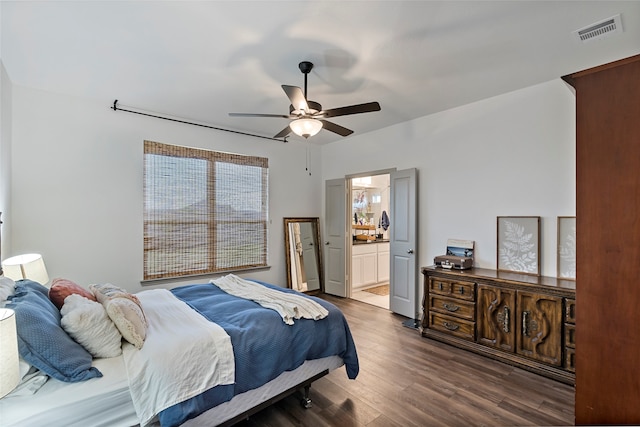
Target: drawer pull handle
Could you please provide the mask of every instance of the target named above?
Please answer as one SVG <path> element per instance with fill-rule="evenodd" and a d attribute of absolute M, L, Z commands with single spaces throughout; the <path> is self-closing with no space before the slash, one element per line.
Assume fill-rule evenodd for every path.
<path fill-rule="evenodd" d="M 569 320 L 570 319 L 572 318 L 571 311 L 571 305 L 569 304 L 567 304 L 566 309 L 566 316 Z"/>
<path fill-rule="evenodd" d="M 451 312 L 455 312 L 459 310 L 460 308 L 459 306 L 451 304 L 445 302 L 444 301 L 443 306 L 447 311 Z"/>
<path fill-rule="evenodd" d="M 459 292 L 462 296 L 464 293 L 464 287 L 461 286 L 459 289 Z"/>
<path fill-rule="evenodd" d="M 503 310 L 504 314 L 503 319 L 503 330 L 505 333 L 509 333 L 510 325 L 510 310 L 508 306 L 505 306 Z"/>
<path fill-rule="evenodd" d="M 522 333 L 523 335 L 528 337 L 529 335 L 529 327 L 528 323 L 529 315 L 530 313 L 527 311 L 523 311 L 522 316 Z"/>
<path fill-rule="evenodd" d="M 443 326 L 447 329 L 451 331 L 456 331 L 458 328 L 459 330 L 459 325 L 453 324 L 446 321 L 443 321 Z"/>
<path fill-rule="evenodd" d="M 441 290 L 443 290 L 443 286 L 442 282 L 439 282 L 438 284 L 439 290 L 443 291 Z"/>
<path fill-rule="evenodd" d="M 499 321 L 502 325 L 502 329 L 504 333 L 509 333 L 510 329 L 510 307 L 505 305 L 502 310 L 501 312 L 498 312 L 497 317 L 498 323 Z"/>

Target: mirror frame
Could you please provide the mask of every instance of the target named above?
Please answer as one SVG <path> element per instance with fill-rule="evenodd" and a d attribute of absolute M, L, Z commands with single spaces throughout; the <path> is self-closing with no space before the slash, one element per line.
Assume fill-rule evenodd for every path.
<path fill-rule="evenodd" d="M 283 217 L 284 233 L 284 243 L 286 264 L 287 288 L 293 289 L 293 286 L 291 274 L 291 268 L 292 262 L 289 250 L 290 243 L 289 228 L 289 223 L 301 223 L 299 222 L 311 223 L 315 225 L 315 236 L 317 244 L 316 259 L 318 267 L 318 275 L 320 287 L 319 289 L 308 290 L 303 293 L 311 294 L 322 293 L 324 292 L 324 283 L 322 257 L 321 248 L 319 217 Z"/>

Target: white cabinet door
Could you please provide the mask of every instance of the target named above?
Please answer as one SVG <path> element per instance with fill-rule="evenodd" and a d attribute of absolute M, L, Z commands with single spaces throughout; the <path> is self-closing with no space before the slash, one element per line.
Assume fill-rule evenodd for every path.
<path fill-rule="evenodd" d="M 385 282 L 389 281 L 390 275 L 390 258 L 389 243 L 381 243 L 377 245 L 378 252 L 377 255 L 377 282 Z"/>
<path fill-rule="evenodd" d="M 354 289 L 368 285 L 375 284 L 377 281 L 377 244 L 358 244 L 352 246 L 352 268 L 351 272 L 352 284 L 352 288 Z"/>
<path fill-rule="evenodd" d="M 363 286 L 363 280 L 362 276 L 363 266 L 363 255 L 353 255 L 352 258 L 351 272 L 352 286 L 353 289 Z"/>
<path fill-rule="evenodd" d="M 376 252 L 362 255 L 362 264 L 363 268 L 362 273 L 362 277 L 363 285 L 369 285 L 377 283 L 377 255 Z"/>
<path fill-rule="evenodd" d="M 377 256 L 375 253 L 371 254 L 356 255 L 352 256 L 352 268 L 351 272 L 352 284 L 352 288 L 355 289 L 361 288 L 369 285 L 377 283 Z"/>

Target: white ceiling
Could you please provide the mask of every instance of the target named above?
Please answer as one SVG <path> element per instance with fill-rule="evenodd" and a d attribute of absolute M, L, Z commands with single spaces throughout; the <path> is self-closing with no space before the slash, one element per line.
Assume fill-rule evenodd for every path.
<path fill-rule="evenodd" d="M 308 97 L 327 109 L 378 100 L 382 111 L 330 119 L 338 124 L 354 130 L 356 135 L 557 78 L 563 75 L 640 53 L 640 1 L 169 1 L 5 1 L 0 2 L 1 34 L 0 57 L 13 84 L 54 92 L 97 99 L 109 107 L 116 98 L 122 108 L 131 107 L 271 137 L 288 125 L 285 118 L 229 118 L 228 112 L 288 114 L 289 101 L 279 85 L 303 86 L 304 78 L 297 65 L 307 59 L 315 64 L 308 81 Z M 587 43 L 579 41 L 571 32 L 620 13 L 625 32 Z M 326 130 L 309 140 L 319 145 L 344 139 Z"/>

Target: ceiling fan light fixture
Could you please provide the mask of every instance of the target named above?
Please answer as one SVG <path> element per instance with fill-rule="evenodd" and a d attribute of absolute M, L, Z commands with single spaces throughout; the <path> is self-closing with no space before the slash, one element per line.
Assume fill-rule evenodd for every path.
<path fill-rule="evenodd" d="M 316 135 L 322 128 L 323 124 L 320 120 L 309 118 L 300 118 L 292 121 L 289 126 L 294 133 L 305 138 Z"/>
<path fill-rule="evenodd" d="M 289 109 L 289 115 L 253 113 L 229 113 L 230 116 L 255 117 L 269 117 L 295 119 L 290 124 L 279 132 L 274 138 L 285 138 L 292 132 L 305 138 L 316 135 L 322 129 L 344 137 L 351 135 L 353 131 L 326 119 L 334 117 L 344 116 L 378 111 L 382 109 L 377 101 L 323 110 L 322 105 L 316 102 L 307 99 L 307 77 L 313 66 L 312 62 L 304 61 L 299 64 L 300 71 L 304 74 L 304 92 L 299 86 L 280 85 L 291 102 Z"/>

